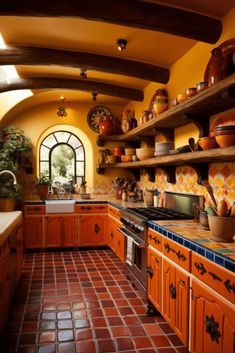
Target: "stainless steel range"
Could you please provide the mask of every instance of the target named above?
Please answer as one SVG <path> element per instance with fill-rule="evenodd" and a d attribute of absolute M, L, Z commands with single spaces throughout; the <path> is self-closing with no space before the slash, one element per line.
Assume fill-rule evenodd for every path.
<path fill-rule="evenodd" d="M 149 207 L 127 208 L 121 215 L 122 227 L 118 228 L 120 232 L 125 235 L 126 239 L 125 269 L 126 275 L 134 286 L 138 289 L 142 296 L 147 297 L 147 240 L 148 220 L 169 220 L 192 219 L 193 215 L 193 204 L 197 204 L 199 207 L 200 200 L 199 196 L 180 194 L 166 192 L 166 208 L 160 207 Z M 167 206 L 171 204 L 171 208 Z"/>

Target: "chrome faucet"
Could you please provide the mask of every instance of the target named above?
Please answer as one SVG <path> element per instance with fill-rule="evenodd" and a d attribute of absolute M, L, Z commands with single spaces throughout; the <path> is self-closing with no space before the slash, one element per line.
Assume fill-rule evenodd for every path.
<path fill-rule="evenodd" d="M 13 185 L 17 184 L 16 175 L 15 177 L 14 173 L 9 170 L 2 170 L 1 172 L 0 170 L 0 175 L 5 174 L 3 173 L 7 173 L 11 174 L 14 180 L 13 184 L 15 184 Z"/>

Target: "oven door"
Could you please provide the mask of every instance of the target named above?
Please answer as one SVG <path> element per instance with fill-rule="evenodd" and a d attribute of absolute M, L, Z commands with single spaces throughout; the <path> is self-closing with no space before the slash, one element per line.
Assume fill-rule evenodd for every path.
<path fill-rule="evenodd" d="M 140 285 L 144 291 L 146 291 L 147 285 L 147 246 L 146 242 L 142 239 L 133 234 L 125 228 L 119 228 L 119 230 L 127 239 L 126 243 L 125 256 L 126 261 L 125 263 L 125 267 L 127 271 L 127 274 L 134 283 L 139 290 Z"/>

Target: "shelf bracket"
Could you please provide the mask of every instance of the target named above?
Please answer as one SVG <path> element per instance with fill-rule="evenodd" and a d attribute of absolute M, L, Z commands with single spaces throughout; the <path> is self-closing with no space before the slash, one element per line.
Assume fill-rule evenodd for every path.
<path fill-rule="evenodd" d="M 198 128 L 199 132 L 199 138 L 202 137 L 209 136 L 209 129 L 208 116 L 200 116 L 200 118 L 196 118 L 192 116 L 189 115 L 189 119 L 191 123 L 192 123 Z"/>
<path fill-rule="evenodd" d="M 202 180 L 208 180 L 208 174 L 209 166 L 208 162 L 203 162 L 205 163 L 196 164 L 198 165 L 193 164 L 189 164 L 189 165 L 197 174 L 198 175 L 197 182 L 200 185 L 202 185 Z"/>
<path fill-rule="evenodd" d="M 131 172 L 134 176 L 135 181 L 140 181 L 140 169 L 136 169 L 128 168 L 126 169 Z"/>
<path fill-rule="evenodd" d="M 155 182 L 155 168 L 143 168 L 143 169 L 148 175 L 148 181 L 153 182 Z"/>
<path fill-rule="evenodd" d="M 105 140 L 101 138 L 103 137 L 100 135 L 98 135 L 96 142 L 97 146 L 102 147 L 105 145 Z"/>
<path fill-rule="evenodd" d="M 96 173 L 98 174 L 102 174 L 100 175 L 104 174 L 105 170 L 105 168 L 97 167 L 96 169 Z"/>
<path fill-rule="evenodd" d="M 157 169 L 160 169 L 164 171 L 167 177 L 167 182 L 170 183 L 175 184 L 176 182 L 176 166 L 160 166 L 162 167 L 157 167 Z"/>

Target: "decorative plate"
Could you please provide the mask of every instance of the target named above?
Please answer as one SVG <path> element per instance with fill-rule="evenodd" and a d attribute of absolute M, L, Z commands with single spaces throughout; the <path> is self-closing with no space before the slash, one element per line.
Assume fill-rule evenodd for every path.
<path fill-rule="evenodd" d="M 233 61 L 233 55 L 235 52 L 235 38 L 233 38 L 228 40 L 227 40 L 219 45 L 218 48 L 220 48 L 222 52 L 224 57 L 227 57 L 228 61 L 228 75 L 232 74 L 235 70 L 235 64 Z M 211 63 L 212 58 L 211 57 L 206 67 L 206 69 L 204 75 L 204 81 L 207 82 L 208 80 L 208 73 L 209 67 Z"/>
<path fill-rule="evenodd" d="M 99 132 L 99 124 L 103 121 L 103 117 L 107 115 L 111 115 L 110 111 L 105 107 L 103 106 L 97 106 L 93 108 L 88 112 L 87 120 L 89 127 L 96 132 L 100 133 Z"/>

